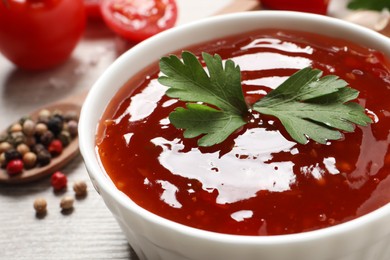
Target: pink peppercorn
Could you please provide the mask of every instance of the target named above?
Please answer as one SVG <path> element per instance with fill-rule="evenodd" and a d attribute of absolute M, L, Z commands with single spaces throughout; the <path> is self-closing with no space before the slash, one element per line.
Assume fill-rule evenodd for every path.
<path fill-rule="evenodd" d="M 56 139 L 52 141 L 51 142 L 48 147 L 48 151 L 49 151 L 51 155 L 55 156 L 61 154 L 63 149 L 63 146 L 60 140 Z"/>
<path fill-rule="evenodd" d="M 7 163 L 6 170 L 9 175 L 14 175 L 19 173 L 23 171 L 24 165 L 22 160 L 18 159 L 13 159 L 15 160 L 12 160 Z"/>
<path fill-rule="evenodd" d="M 67 179 L 66 175 L 59 171 L 56 171 L 51 177 L 51 184 L 54 189 L 54 190 L 58 191 L 61 190 L 67 186 Z"/>

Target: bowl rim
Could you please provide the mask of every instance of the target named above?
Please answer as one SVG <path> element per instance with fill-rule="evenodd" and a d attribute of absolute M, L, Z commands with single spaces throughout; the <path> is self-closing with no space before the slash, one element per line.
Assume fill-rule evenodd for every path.
<path fill-rule="evenodd" d="M 122 206 L 150 222 L 152 222 L 179 233 L 189 236 L 207 240 L 233 244 L 241 244 L 262 245 L 273 244 L 296 243 L 315 240 L 338 235 L 354 230 L 368 226 L 372 223 L 385 218 L 390 219 L 390 202 L 378 209 L 352 220 L 330 227 L 298 233 L 281 235 L 265 236 L 251 236 L 226 234 L 203 230 L 184 225 L 159 216 L 139 206 L 112 184 L 99 160 L 95 146 L 96 125 L 92 126 L 88 114 L 94 112 L 93 108 L 103 91 L 105 84 L 116 75 L 126 60 L 141 49 L 154 44 L 162 39 L 168 38 L 178 33 L 197 27 L 206 26 L 211 23 L 219 23 L 233 19 L 248 19 L 251 17 L 263 16 L 265 20 L 270 17 L 276 17 L 300 20 L 301 19 L 314 21 L 329 26 L 337 26 L 343 29 L 355 31 L 362 34 L 366 37 L 375 39 L 383 44 L 390 45 L 390 39 L 376 32 L 358 25 L 335 18 L 320 15 L 287 11 L 252 11 L 252 12 L 228 14 L 207 18 L 176 27 L 160 33 L 133 47 L 115 60 L 98 79 L 92 87 L 83 105 L 79 121 L 79 136 L 80 150 L 92 182 L 99 193 L 104 193 L 108 195 Z"/>

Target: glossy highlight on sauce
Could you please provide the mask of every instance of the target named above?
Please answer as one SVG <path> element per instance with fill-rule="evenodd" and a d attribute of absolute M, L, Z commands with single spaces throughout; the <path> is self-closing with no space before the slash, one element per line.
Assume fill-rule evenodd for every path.
<path fill-rule="evenodd" d="M 97 136 L 97 152 L 106 171 L 117 187 L 140 206 L 160 216 L 188 226 L 220 233 L 257 236 L 289 234 L 308 231 L 336 225 L 366 214 L 390 202 L 390 155 L 389 151 L 390 133 L 390 63 L 381 53 L 338 39 L 302 32 L 270 29 L 257 31 L 201 44 L 186 49 L 198 54 L 203 51 L 213 54 L 218 53 L 224 59 L 231 59 L 240 65 L 242 73 L 242 84 L 248 104 L 255 102 L 298 70 L 308 66 L 323 70 L 325 75 L 334 74 L 347 81 L 351 87 L 361 91 L 358 100 L 375 123 L 365 127 L 357 127 L 354 133 L 345 133 L 344 139 L 321 145 L 311 141 L 305 145 L 297 144 L 290 138 L 276 118 L 255 114 L 249 123 L 222 143 L 208 148 L 197 148 L 196 139 L 183 139 L 182 132 L 169 123 L 168 115 L 178 106 L 185 106 L 182 102 L 165 97 L 166 88 L 157 82 L 158 72 L 157 62 L 129 81 L 120 91 L 108 106 L 99 126 Z"/>

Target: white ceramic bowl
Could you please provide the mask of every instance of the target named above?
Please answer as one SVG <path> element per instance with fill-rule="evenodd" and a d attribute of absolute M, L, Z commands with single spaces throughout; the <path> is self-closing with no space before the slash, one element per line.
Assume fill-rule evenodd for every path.
<path fill-rule="evenodd" d="M 92 88 L 83 106 L 80 121 L 79 132 L 81 152 L 92 182 L 119 223 L 132 247 L 140 258 L 153 260 L 160 259 L 170 260 L 197 259 L 225 259 L 301 260 L 390 260 L 390 204 L 355 220 L 329 228 L 297 234 L 266 237 L 240 236 L 221 234 L 195 229 L 167 220 L 145 210 L 137 205 L 116 188 L 101 165 L 95 149 L 95 134 L 100 117 L 114 94 L 138 71 L 169 53 L 197 43 L 260 28 L 279 28 L 303 30 L 351 40 L 363 45 L 382 51 L 390 58 L 390 39 L 364 28 L 345 22 L 323 16 L 290 12 L 274 12 L 260 11 L 215 17 L 172 29 L 149 39 L 134 47 L 115 61 L 100 78 Z"/>

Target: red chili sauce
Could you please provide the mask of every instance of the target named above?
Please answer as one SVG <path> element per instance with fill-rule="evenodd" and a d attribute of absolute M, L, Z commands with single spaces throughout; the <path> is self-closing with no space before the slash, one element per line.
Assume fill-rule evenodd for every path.
<path fill-rule="evenodd" d="M 116 186 L 140 206 L 160 216 L 191 227 L 222 233 L 255 236 L 289 234 L 319 229 L 339 224 L 366 214 L 390 202 L 390 155 L 389 151 L 390 133 L 390 64 L 383 54 L 346 41 L 302 32 L 279 30 L 260 30 L 249 34 L 239 35 L 194 46 L 187 49 L 198 54 L 202 51 L 219 54 L 224 59 L 232 59 L 241 66 L 242 84 L 247 100 L 255 101 L 277 86 L 299 69 L 310 66 L 324 71 L 324 75 L 334 74 L 347 81 L 351 87 L 361 91 L 358 100 L 375 123 L 365 127 L 357 127 L 354 133 L 345 133 L 343 139 L 322 145 L 312 141 L 305 145 L 298 144 L 289 137 L 278 119 L 257 114 L 249 124 L 221 144 L 208 148 L 199 148 L 196 144 L 197 139 L 184 139 L 182 132 L 169 123 L 168 115 L 178 106 L 185 104 L 164 95 L 166 88 L 157 82 L 158 72 L 157 62 L 125 85 L 109 105 L 101 121 L 97 136 L 97 149 L 104 167 Z"/>

